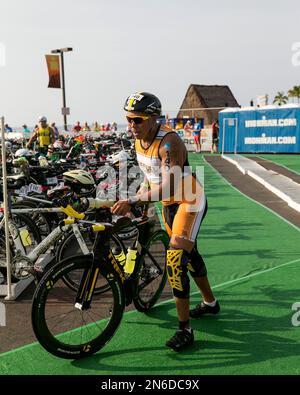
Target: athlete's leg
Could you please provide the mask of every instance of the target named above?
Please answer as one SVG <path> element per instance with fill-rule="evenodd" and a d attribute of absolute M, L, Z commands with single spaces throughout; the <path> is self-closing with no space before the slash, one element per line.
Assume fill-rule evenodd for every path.
<path fill-rule="evenodd" d="M 189 253 L 182 247 L 186 248 L 186 245 L 177 240 L 172 235 L 169 248 L 167 252 L 167 271 L 169 282 L 172 288 L 178 317 L 178 329 L 175 334 L 166 342 L 166 346 L 171 348 L 176 351 L 178 351 L 193 344 L 194 340 L 193 330 L 190 326 L 189 301 L 189 294 L 190 290 L 188 272 L 188 265 Z"/>
<path fill-rule="evenodd" d="M 188 261 L 192 264 L 187 266 L 190 272 L 200 291 L 204 301 L 208 303 L 214 302 L 215 298 L 208 279 L 205 264 L 200 254 L 193 254 L 192 252 L 194 249 L 195 243 L 189 240 L 183 239 L 177 236 L 178 235 L 173 235 L 170 242 L 170 246 L 175 249 L 182 250 L 188 253 Z M 189 304 L 187 299 L 184 304 L 181 300 L 175 297 L 175 301 L 178 313 L 179 318 L 186 318 L 185 310 L 185 306 Z M 197 268 L 201 275 L 194 276 L 192 267 Z"/>
<path fill-rule="evenodd" d="M 202 202 L 199 202 L 199 207 L 193 211 L 189 211 L 190 209 L 186 203 L 180 204 L 173 221 L 172 228 L 173 233 L 171 240 L 171 245 L 177 246 L 177 248 L 181 248 L 189 253 L 189 263 L 188 268 L 201 293 L 203 301 L 207 303 L 215 303 L 215 297 L 212 290 L 207 276 L 207 272 L 204 260 L 197 250 L 197 244 L 195 240 L 197 236 L 202 222 L 207 212 L 207 204 L 205 196 L 203 194 Z M 178 235 L 184 235 L 184 237 Z"/>
<path fill-rule="evenodd" d="M 177 236 L 172 236 L 170 242 L 169 251 L 167 252 L 171 255 L 174 254 L 181 255 L 181 259 L 177 261 L 178 267 L 178 271 L 177 273 L 182 285 L 179 287 L 179 293 L 174 287 L 174 282 L 172 282 L 172 273 L 170 273 L 170 269 L 168 269 L 169 279 L 170 284 L 173 290 L 174 299 L 177 311 L 178 318 L 180 322 L 187 322 L 189 319 L 189 288 L 188 267 L 189 253 L 193 248 L 193 243 L 188 241 L 179 239 Z M 170 267 L 170 262 L 167 261 L 167 269 L 169 265 Z M 180 289 L 182 290 L 180 293 Z"/>

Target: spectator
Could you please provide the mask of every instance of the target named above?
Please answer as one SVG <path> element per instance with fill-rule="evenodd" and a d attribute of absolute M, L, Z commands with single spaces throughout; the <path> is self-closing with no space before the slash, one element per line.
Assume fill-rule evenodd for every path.
<path fill-rule="evenodd" d="M 79 121 L 78 120 L 76 124 L 73 128 L 72 131 L 75 132 L 79 132 L 83 129 L 82 128 Z"/>
<path fill-rule="evenodd" d="M 168 119 L 166 123 L 166 127 L 170 129 L 171 130 L 173 130 L 173 123 L 171 119 Z"/>
<path fill-rule="evenodd" d="M 115 122 L 113 122 L 111 126 L 111 130 L 114 132 L 118 131 L 117 130 L 117 123 Z"/>
<path fill-rule="evenodd" d="M 188 120 L 184 125 L 183 129 L 184 131 L 184 136 L 182 136 L 186 139 L 189 139 L 190 138 L 192 134 L 193 128 L 192 124 L 190 120 Z"/>
<path fill-rule="evenodd" d="M 21 130 L 25 133 L 30 133 L 31 132 L 30 129 L 29 130 L 26 124 L 25 124 L 21 127 L 23 127 L 23 130 Z"/>
<path fill-rule="evenodd" d="M 192 125 L 190 120 L 188 120 L 185 124 L 183 129 L 184 129 L 185 132 L 189 134 L 191 133 L 192 129 Z"/>
<path fill-rule="evenodd" d="M 82 130 L 83 132 L 87 132 L 91 130 L 87 122 L 85 122 L 83 127 Z"/>
<path fill-rule="evenodd" d="M 7 124 L 5 124 L 5 132 L 9 133 L 13 132 L 13 129 Z"/>
<path fill-rule="evenodd" d="M 105 126 L 105 131 L 110 131 L 111 130 L 111 126 L 110 123 L 107 123 Z"/>
<path fill-rule="evenodd" d="M 216 153 L 218 152 L 219 136 L 219 126 L 218 119 L 215 119 L 212 124 L 212 144 L 211 153 Z"/>
<path fill-rule="evenodd" d="M 99 127 L 97 120 L 94 124 L 93 129 L 92 127 L 92 131 L 98 132 L 99 130 L 100 132 L 100 125 Z"/>
<path fill-rule="evenodd" d="M 201 123 L 199 122 L 197 117 L 194 118 L 193 134 L 194 142 L 196 147 L 195 148 L 195 152 L 200 153 L 201 151 Z"/>
<path fill-rule="evenodd" d="M 55 122 L 52 122 L 51 124 L 52 130 L 53 128 L 55 140 L 58 140 L 59 138 L 59 132 L 57 127 L 56 126 Z"/>

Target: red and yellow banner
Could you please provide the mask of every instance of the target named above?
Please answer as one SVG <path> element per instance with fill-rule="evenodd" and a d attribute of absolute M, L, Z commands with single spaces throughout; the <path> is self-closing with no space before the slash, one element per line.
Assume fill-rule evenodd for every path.
<path fill-rule="evenodd" d="M 60 75 L 60 66 L 59 55 L 45 55 L 47 64 L 49 77 L 49 81 L 48 88 L 61 88 Z"/>

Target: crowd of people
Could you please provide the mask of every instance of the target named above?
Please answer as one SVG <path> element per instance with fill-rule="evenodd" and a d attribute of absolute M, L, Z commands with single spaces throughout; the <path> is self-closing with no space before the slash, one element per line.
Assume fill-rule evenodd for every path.
<path fill-rule="evenodd" d="M 98 132 L 96 131 L 103 132 L 111 131 L 113 132 L 117 131 L 118 127 L 116 122 L 103 124 L 98 124 L 97 120 L 91 127 L 86 121 L 82 126 L 80 122 L 81 121 L 77 121 L 75 125 L 72 127 L 72 131 L 75 132 L 84 132 L 93 131 Z M 39 124 L 36 124 L 31 131 L 25 123 L 23 126 L 22 124 L 22 132 L 27 133 L 35 132 L 39 127 Z M 15 130 L 11 127 L 7 124 L 5 124 L 5 132 L 7 133 L 11 133 Z M 52 121 L 51 126 L 57 135 L 58 135 L 58 130 L 54 121 L 53 123 Z M 40 124 L 40 120 L 39 118 L 39 122 Z"/>
<path fill-rule="evenodd" d="M 202 126 L 197 117 L 194 118 L 194 122 L 193 124 L 191 120 L 188 120 L 185 124 L 183 128 L 184 131 L 192 135 L 194 140 L 195 146 L 195 152 L 197 153 L 201 153 L 201 140 Z M 212 138 L 211 153 L 215 153 L 218 152 L 219 132 L 219 124 L 218 119 L 215 119 L 212 124 L 211 129 L 212 127 Z"/>
<path fill-rule="evenodd" d="M 25 133 L 29 133 L 33 132 L 28 141 L 26 145 L 27 148 L 33 148 L 33 143 L 37 142 L 37 146 L 35 148 L 40 154 L 45 155 L 48 153 L 53 151 L 53 146 L 57 141 L 65 139 L 64 138 L 63 134 L 60 134 L 55 122 L 48 123 L 47 116 L 40 116 L 37 123 L 31 131 L 25 123 L 22 127 L 22 131 Z M 72 131 L 77 135 L 82 132 L 97 131 L 102 132 L 113 131 L 117 131 L 117 123 L 113 122 L 112 124 L 108 123 L 105 125 L 99 125 L 96 121 L 93 126 L 94 127 L 90 127 L 86 121 L 82 126 L 79 121 L 73 126 Z M 5 126 L 5 132 L 8 133 L 13 132 L 13 130 L 7 123 Z"/>
<path fill-rule="evenodd" d="M 90 126 L 87 121 L 82 125 L 81 126 L 80 121 L 76 121 L 78 122 L 73 126 L 72 131 L 75 132 L 87 132 L 92 131 L 99 132 L 97 131 L 105 132 L 110 131 L 114 132 L 117 131 L 117 123 L 115 122 L 111 123 L 113 124 L 108 123 L 104 124 L 98 124 L 98 121 L 94 122 L 93 126 Z"/>
<path fill-rule="evenodd" d="M 87 121 L 81 124 L 78 120 L 71 130 L 75 133 L 86 132 L 109 132 L 107 131 L 115 132 L 118 130 L 118 126 L 116 122 L 103 124 L 100 124 L 96 121 L 90 126 Z M 195 148 L 195 153 L 201 153 L 201 139 L 203 132 L 201 122 L 196 116 L 193 123 L 190 119 L 183 125 L 183 130 L 193 137 Z M 215 119 L 211 126 L 212 132 L 212 136 L 211 153 L 218 153 L 219 133 L 219 126 L 218 119 Z M 39 130 L 45 126 L 44 123 L 46 122 L 48 128 L 47 120 L 46 117 L 41 117 L 39 119 L 39 123 L 35 125 L 32 131 L 34 132 L 34 136 L 39 136 Z M 59 136 L 59 131 L 54 121 L 49 126 L 54 140 L 57 140 Z M 31 131 L 25 123 L 22 127 L 22 132 L 26 133 L 30 133 Z M 5 124 L 5 133 L 13 132 L 13 129 L 7 124 Z M 41 127 L 41 122 L 42 118 L 45 118 L 46 120 L 43 124 Z M 127 130 L 128 134 L 131 128 L 128 125 Z M 33 139 L 37 139 L 40 140 L 39 137 Z"/>

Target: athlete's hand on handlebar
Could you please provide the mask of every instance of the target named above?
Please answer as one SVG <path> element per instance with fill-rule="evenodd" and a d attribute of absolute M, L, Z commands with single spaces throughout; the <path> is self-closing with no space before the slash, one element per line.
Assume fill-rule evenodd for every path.
<path fill-rule="evenodd" d="M 120 215 L 124 216 L 131 211 L 131 207 L 132 208 L 128 201 L 129 200 L 119 200 L 119 201 L 115 203 L 111 210 L 112 214 L 116 215 Z"/>

